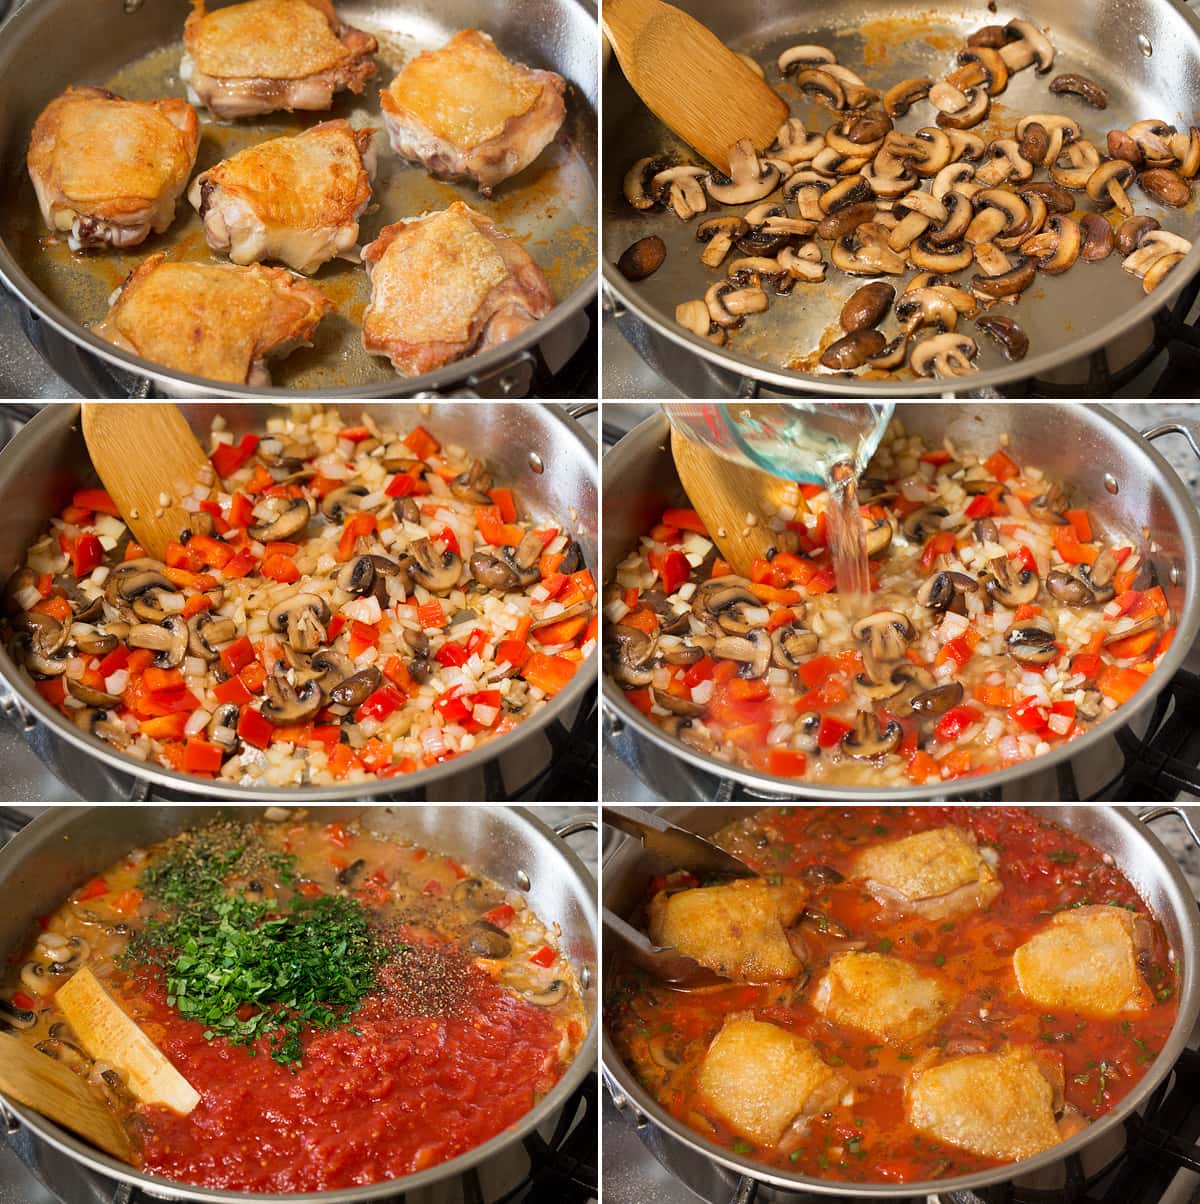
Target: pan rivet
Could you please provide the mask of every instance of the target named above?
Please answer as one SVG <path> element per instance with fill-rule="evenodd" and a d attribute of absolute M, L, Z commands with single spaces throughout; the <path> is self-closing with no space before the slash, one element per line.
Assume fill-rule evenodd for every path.
<path fill-rule="evenodd" d="M 501 394 L 506 396 L 514 392 L 518 384 L 517 378 L 509 373 L 499 378 L 498 383 L 498 388 Z"/>
<path fill-rule="evenodd" d="M 527 891 L 531 889 L 531 881 L 526 872 L 522 870 L 518 870 L 515 877 L 516 883 L 519 889 L 523 891 Z"/>
<path fill-rule="evenodd" d="M 528 461 L 530 469 L 536 474 L 542 474 L 544 471 L 544 463 L 539 454 L 535 452 L 530 452 Z"/>
<path fill-rule="evenodd" d="M 1119 484 L 1116 478 L 1110 473 L 1106 473 L 1103 479 L 1104 486 L 1107 492 L 1112 495 L 1117 495 L 1119 492 Z"/>
<path fill-rule="evenodd" d="M 1142 54 L 1147 58 L 1152 56 L 1153 52 L 1153 47 L 1149 39 L 1143 34 L 1139 33 L 1136 40 L 1138 46 Z"/>
<path fill-rule="evenodd" d="M 1178 562 L 1172 561 L 1168 574 L 1171 584 L 1175 585 L 1179 584 L 1183 576 L 1181 568 Z"/>
<path fill-rule="evenodd" d="M 579 975 L 581 986 L 585 989 L 591 986 L 592 976 L 590 966 L 584 965 L 581 969 Z"/>

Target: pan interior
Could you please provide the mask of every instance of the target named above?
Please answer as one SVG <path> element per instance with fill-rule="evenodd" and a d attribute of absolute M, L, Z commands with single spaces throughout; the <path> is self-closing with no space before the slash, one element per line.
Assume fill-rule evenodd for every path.
<path fill-rule="evenodd" d="M 767 0 L 755 5 L 718 5 L 709 0 L 687 0 L 681 5 L 735 49 L 751 56 L 766 69 L 766 77 L 810 130 L 824 130 L 837 119 L 829 110 L 804 104 L 792 84 L 781 80 L 774 62 L 781 51 L 795 44 L 816 43 L 833 49 L 839 60 L 879 91 L 910 77 L 945 78 L 967 36 L 980 26 L 1025 16 L 1046 29 L 1057 53 L 1052 72 L 1039 77 L 1033 68 L 1011 75 L 1006 91 L 993 101 L 990 117 L 972 131 L 987 140 L 1009 135 L 1021 115 L 1057 112 L 1074 118 L 1104 155 L 1107 132 L 1152 117 L 1186 130 L 1193 122 L 1200 67 L 1200 44 L 1188 22 L 1168 4 L 1103 0 L 1087 6 L 1021 4 L 932 11 L 919 1 L 863 7 L 839 0 L 795 10 Z M 634 241 L 655 232 L 667 243 L 667 259 L 657 273 L 637 285 L 624 285 L 655 320 L 673 329 L 676 304 L 700 297 L 721 274 L 701 265 L 695 231 L 699 218 L 682 223 L 669 210 L 640 215 L 624 201 L 622 175 L 639 156 L 668 153 L 681 163 L 700 160 L 650 113 L 631 90 L 614 58 L 605 73 L 605 259 L 611 263 Z M 1144 297 L 1138 280 L 1122 270 L 1117 253 L 1100 263 L 1079 263 L 1060 277 L 1039 276 L 1014 307 L 1001 302 L 995 311 L 1016 318 L 1030 337 L 1029 369 L 1045 376 L 1052 365 L 1034 368 L 1036 357 L 1067 360 L 1072 341 L 1116 321 Z M 843 303 L 867 278 L 850 277 L 829 265 L 829 244 L 821 243 L 828 269 L 825 283 L 797 285 L 790 297 L 772 297 L 768 312 L 753 316 L 732 338 L 728 349 L 777 368 L 820 374 L 819 353 L 843 333 L 837 319 Z M 1062 72 L 1080 72 L 1098 81 L 1110 95 L 1108 109 L 1098 112 L 1076 97 L 1051 95 L 1048 82 Z M 1135 185 L 1129 192 L 1137 213 L 1156 217 L 1163 227 L 1190 238 L 1196 226 L 1193 204 L 1182 210 L 1163 208 Z M 981 373 L 1007 366 L 999 346 L 968 323 L 960 324 L 980 345 L 975 365 Z M 923 101 L 895 125 L 907 133 L 932 123 L 935 110 Z M 895 374 L 875 373 L 877 379 L 915 379 L 907 369 Z M 750 206 L 713 207 L 709 214 L 745 212 Z M 884 278 L 900 288 L 917 270 L 910 267 L 905 276 Z M 1081 193 L 1076 218 L 1091 207 Z M 1144 36 L 1152 54 L 1141 51 L 1138 36 Z M 973 266 L 959 277 L 966 281 L 978 270 Z"/>
<path fill-rule="evenodd" d="M 546 20 L 519 30 L 504 6 L 461 0 L 445 4 L 345 2 L 337 5 L 340 18 L 378 38 L 378 73 L 361 96 L 340 92 L 328 113 L 278 113 L 226 122 L 199 108 L 202 136 L 194 175 L 248 147 L 279 136 L 294 135 L 322 121 L 343 117 L 357 128 L 374 128 L 378 162 L 373 205 L 360 222 L 360 242 L 370 242 L 387 224 L 446 207 L 457 199 L 488 215 L 527 250 L 546 273 L 557 301 L 564 302 L 590 276 L 596 256 L 594 68 L 590 44 L 580 53 L 578 25 L 591 20 L 565 3 L 543 5 Z M 470 184 L 441 182 L 400 159 L 389 147 L 378 96 L 410 58 L 444 44 L 457 30 L 473 26 L 491 34 L 504 53 L 531 66 L 557 70 L 568 79 L 567 116 L 561 132 L 531 166 L 484 199 Z M 82 326 L 92 325 L 106 314 L 111 293 L 140 262 L 159 250 L 175 261 L 224 262 L 206 244 L 201 220 L 185 197 L 180 199 L 172 227 L 135 248 L 76 254 L 61 240 L 49 240 L 24 163 L 29 130 L 40 108 L 69 85 L 97 84 L 134 100 L 187 95 L 177 71 L 182 53 L 181 31 L 189 6 L 181 0 L 155 0 L 178 18 L 155 26 L 170 29 L 169 40 L 153 39 L 154 48 L 130 55 L 138 39 L 110 40 L 84 73 L 48 78 L 44 95 L 9 112 L 9 120 L 25 120 L 20 129 L 9 132 L 0 191 L 0 233 L 17 262 L 46 297 Z M 335 259 L 311 277 L 335 305 L 316 332 L 313 345 L 272 363 L 275 386 L 311 390 L 380 386 L 397 379 L 387 358 L 368 355 L 361 345 L 361 323 L 371 289 L 363 266 Z"/>

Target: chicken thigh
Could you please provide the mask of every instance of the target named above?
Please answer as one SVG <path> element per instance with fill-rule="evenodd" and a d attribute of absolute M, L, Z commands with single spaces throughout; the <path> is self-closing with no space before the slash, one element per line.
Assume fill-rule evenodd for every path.
<path fill-rule="evenodd" d="M 358 220 L 370 202 L 375 159 L 371 143 L 374 130 L 355 131 L 345 120 L 322 123 L 295 137 L 281 137 L 244 150 L 194 178 L 188 198 L 203 218 L 208 245 L 215 251 L 226 253 L 235 264 L 245 265 L 264 260 L 277 260 L 306 275 L 317 271 L 324 262 L 341 255 L 357 261 Z"/>
<path fill-rule="evenodd" d="M 554 138 L 565 117 L 564 80 L 554 72 L 532 69 L 505 58 L 488 35 L 470 28 L 459 33 L 437 51 L 421 53 L 405 67 L 381 95 L 381 105 L 393 148 L 403 157 L 423 165 L 436 177 L 472 179 L 486 197 L 497 184 L 526 168 Z"/>
<path fill-rule="evenodd" d="M 93 330 L 112 344 L 160 365 L 217 381 L 268 387 L 272 381 L 265 362 L 270 356 L 279 357 L 310 341 L 314 330 L 332 305 L 319 288 L 279 268 L 170 262 L 161 253 L 149 257 L 128 277 L 113 299 L 108 315 Z"/>
<path fill-rule="evenodd" d="M 371 278 L 372 295 L 363 319 L 363 344 L 368 352 L 388 356 L 398 372 L 415 376 L 509 340 L 549 312 L 556 301 L 545 275 L 524 249 L 483 215 L 456 201 L 448 209 L 385 227 L 376 240 L 363 249 L 363 258 Z"/>
<path fill-rule="evenodd" d="M 177 200 L 186 187 L 199 147 L 199 125 L 195 111 L 184 100 L 129 101 L 100 88 L 70 88 L 46 107 L 33 127 L 27 165 L 44 219 L 51 230 L 67 234 L 70 248 L 79 250 L 107 244 L 125 249 L 142 243 L 152 231 L 162 234 L 174 220 Z"/>
<path fill-rule="evenodd" d="M 372 57 L 378 47 L 374 37 L 339 22 L 330 0 L 251 0 L 207 13 L 205 0 L 192 0 L 192 12 L 184 26 L 185 51 L 179 73 L 187 85 L 189 100 L 206 106 L 215 116 L 229 119 L 281 110 L 329 110 L 335 92 L 346 89 L 359 94 L 377 69 Z"/>

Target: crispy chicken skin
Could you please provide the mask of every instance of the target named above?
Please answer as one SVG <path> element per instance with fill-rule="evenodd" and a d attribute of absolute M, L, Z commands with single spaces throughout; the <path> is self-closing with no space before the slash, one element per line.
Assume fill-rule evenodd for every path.
<path fill-rule="evenodd" d="M 423 52 L 406 65 L 381 96 L 381 105 L 393 148 L 403 157 L 423 165 L 432 175 L 449 179 L 465 178 L 474 181 L 486 197 L 499 183 L 526 168 L 554 138 L 565 117 L 563 78 L 553 72 L 531 69 L 504 57 L 488 35 L 470 28 L 459 33 L 436 52 Z"/>
<path fill-rule="evenodd" d="M 805 967 L 786 931 L 798 922 L 809 895 L 804 885 L 790 878 L 775 886 L 755 877 L 713 886 L 692 888 L 670 894 L 660 892 L 649 902 L 649 935 L 657 945 L 673 947 L 721 976 L 736 980 L 759 982 L 799 977 Z"/>
<path fill-rule="evenodd" d="M 955 1003 L 956 991 L 951 984 L 921 971 L 899 958 L 878 953 L 850 951 L 833 954 L 825 973 L 817 984 L 811 1000 L 816 1011 L 834 1023 L 869 1033 L 885 1041 L 901 1044 L 919 1037 L 939 1024 Z"/>
<path fill-rule="evenodd" d="M 387 226 L 362 252 L 373 287 L 363 321 L 363 345 L 368 352 L 388 356 L 398 372 L 415 376 L 510 340 L 550 311 L 556 301 L 545 275 L 524 249 L 483 215 L 456 201 L 448 209 Z"/>
<path fill-rule="evenodd" d="M 307 342 L 331 304 L 319 288 L 279 268 L 168 262 L 161 253 L 147 258 L 122 284 L 105 319 L 93 330 L 112 344 L 161 365 L 217 381 L 268 387 L 272 381 L 265 360 L 284 355 Z"/>
<path fill-rule="evenodd" d="M 1019 988 L 1026 999 L 1043 1008 L 1103 1018 L 1144 1010 L 1153 1004 L 1153 996 L 1139 968 L 1139 955 L 1149 948 L 1153 935 L 1148 919 L 1117 906 L 1093 905 L 1056 913 L 1045 927 L 1013 953 L 1013 966 Z"/>
<path fill-rule="evenodd" d="M 374 37 L 339 22 L 330 0 L 251 0 L 207 13 L 205 0 L 192 0 L 192 11 L 184 27 L 185 52 L 179 69 L 193 103 L 205 105 L 216 117 L 233 118 L 284 110 L 328 111 L 335 92 L 346 89 L 358 94 L 378 69 L 372 58 L 378 46 Z"/>
<path fill-rule="evenodd" d="M 326 262 L 340 255 L 357 261 L 359 218 L 371 201 L 371 179 L 374 173 L 373 130 L 355 131 L 345 120 L 320 123 L 297 136 L 277 138 L 242 151 L 194 178 L 188 196 L 203 220 L 208 245 L 240 265 L 275 259 L 304 274 L 314 273 Z"/>
<path fill-rule="evenodd" d="M 944 826 L 870 847 L 857 856 L 854 867 L 854 877 L 862 879 L 867 890 L 885 906 L 898 912 L 915 914 L 927 919 L 941 919 L 985 907 L 1002 892 L 1002 884 L 982 855 L 971 832 Z"/>
<path fill-rule="evenodd" d="M 34 125 L 26 163 L 48 228 L 66 234 L 73 251 L 108 244 L 125 249 L 142 243 L 152 231 L 162 234 L 174 221 L 176 202 L 186 187 L 199 147 L 199 123 L 194 109 L 182 100 L 128 101 L 100 88 L 69 88 L 45 108 Z"/>
<path fill-rule="evenodd" d="M 702 1061 L 699 1074 L 699 1090 L 709 1105 L 734 1131 L 757 1144 L 787 1152 L 802 1140 L 810 1118 L 835 1104 L 846 1088 L 846 1080 L 822 1060 L 819 1049 L 810 1041 L 776 1025 L 754 1019 L 752 1012 L 729 1014 Z"/>

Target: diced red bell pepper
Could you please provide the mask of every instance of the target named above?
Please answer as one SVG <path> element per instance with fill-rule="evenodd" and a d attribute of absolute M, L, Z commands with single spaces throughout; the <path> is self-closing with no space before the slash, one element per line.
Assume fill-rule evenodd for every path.
<path fill-rule="evenodd" d="M 215 470 L 222 479 L 229 477 L 239 470 L 255 452 L 260 438 L 253 434 L 246 434 L 238 444 L 222 443 L 215 448 L 211 458 Z"/>
<path fill-rule="evenodd" d="M 223 566 L 222 571 L 224 579 L 240 579 L 245 577 L 255 570 L 257 562 L 252 552 L 246 547 L 236 552 L 232 558 Z"/>
<path fill-rule="evenodd" d="M 661 521 L 663 525 L 693 532 L 706 536 L 708 535 L 708 531 L 699 515 L 694 509 L 684 508 L 664 510 Z"/>
<path fill-rule="evenodd" d="M 111 888 L 103 877 L 98 876 L 86 883 L 75 896 L 76 901 L 88 901 L 110 893 Z"/>
<path fill-rule="evenodd" d="M 995 501 L 986 494 L 979 494 L 974 497 L 966 509 L 965 513 L 967 517 L 974 519 L 990 516 L 995 513 L 996 507 Z"/>
<path fill-rule="evenodd" d="M 532 652 L 522 640 L 504 640 L 497 645 L 495 656 L 495 662 L 513 664 L 517 669 L 521 668 Z"/>
<path fill-rule="evenodd" d="M 137 912 L 143 902 L 144 896 L 142 891 L 135 888 L 129 888 L 119 893 L 111 902 L 112 909 L 120 914 L 128 916 Z"/>
<path fill-rule="evenodd" d="M 1084 509 L 1073 509 L 1065 511 L 1065 516 L 1071 524 L 1080 543 L 1090 543 L 1093 537 L 1088 511 Z"/>
<path fill-rule="evenodd" d="M 397 473 L 384 489 L 386 495 L 392 498 L 402 498 L 410 496 L 416 492 L 418 481 L 410 473 Z"/>
<path fill-rule="evenodd" d="M 510 488 L 495 488 L 489 491 L 493 502 L 499 509 L 501 520 L 505 523 L 516 522 L 517 512 L 514 496 Z"/>
<path fill-rule="evenodd" d="M 430 602 L 420 605 L 417 609 L 417 615 L 418 621 L 423 629 L 439 629 L 445 626 L 446 619 L 441 601 L 433 598 Z"/>
<path fill-rule="evenodd" d="M 843 738 L 851 729 L 851 725 L 831 716 L 824 716 L 821 720 L 818 736 L 818 743 L 821 748 L 832 748 L 840 744 Z"/>
<path fill-rule="evenodd" d="M 484 913 L 482 919 L 499 928 L 506 930 L 516 918 L 516 911 L 509 904 L 502 904 Z"/>
<path fill-rule="evenodd" d="M 255 650 L 248 636 L 244 636 L 228 645 L 220 651 L 220 658 L 228 674 L 235 675 L 255 658 Z"/>
<path fill-rule="evenodd" d="M 90 573 L 102 563 L 103 557 L 103 548 L 98 537 L 91 534 L 82 534 L 76 538 L 70 554 L 72 562 L 73 574 L 77 580 Z"/>
<path fill-rule="evenodd" d="M 228 680 L 213 687 L 213 692 L 218 702 L 223 705 L 231 703 L 240 707 L 251 700 L 252 694 L 238 675 L 233 675 Z"/>
<path fill-rule="evenodd" d="M 775 776 L 788 777 L 802 777 L 807 771 L 807 758 L 803 752 L 774 748 L 768 751 L 767 764 L 767 771 Z"/>
<path fill-rule="evenodd" d="M 995 479 L 1003 481 L 1020 475 L 1020 468 L 1013 459 L 1002 450 L 998 450 L 983 462 L 983 466 Z"/>
<path fill-rule="evenodd" d="M 107 678 L 128 665 L 130 659 L 131 651 L 126 645 L 120 645 L 100 661 L 98 671 L 103 678 Z"/>
<path fill-rule="evenodd" d="M 337 558 L 341 563 L 350 559 L 354 552 L 357 541 L 360 537 L 368 536 L 376 530 L 377 520 L 374 514 L 360 512 L 352 515 L 347 519 L 338 545 Z"/>
<path fill-rule="evenodd" d="M 1014 558 L 1021 563 L 1021 568 L 1037 574 L 1038 568 L 1036 557 L 1032 550 L 1027 545 L 1020 545 Z"/>
<path fill-rule="evenodd" d="M 973 646 L 965 636 L 960 636 L 953 639 L 943 646 L 935 660 L 935 664 L 941 664 L 948 660 L 952 660 L 960 669 L 973 657 Z"/>
<path fill-rule="evenodd" d="M 704 656 L 685 671 L 682 679 L 684 684 L 689 690 L 706 680 L 712 679 L 717 664 L 710 657 Z"/>
<path fill-rule="evenodd" d="M 691 566 L 682 552 L 672 550 L 664 554 L 658 567 L 658 571 L 664 593 L 671 596 L 688 580 L 691 570 Z"/>
<path fill-rule="evenodd" d="M 965 731 L 979 722 L 982 717 L 980 710 L 968 705 L 959 705 L 948 710 L 938 722 L 935 728 L 935 734 L 940 741 L 947 742 L 957 739 Z"/>
<path fill-rule="evenodd" d="M 950 531 L 934 533 L 928 540 L 920 558 L 920 564 L 923 571 L 929 573 L 933 568 L 939 556 L 953 552 L 955 545 L 955 533 Z"/>
<path fill-rule="evenodd" d="M 470 716 L 470 708 L 466 701 L 457 691 L 461 688 L 456 686 L 435 698 L 434 707 L 449 725 L 459 723 Z"/>
<path fill-rule="evenodd" d="M 360 722 L 367 718 L 382 721 L 403 707 L 407 701 L 405 695 L 390 684 L 385 684 L 372 693 L 358 708 L 355 713 L 356 720 Z"/>
<path fill-rule="evenodd" d="M 269 746 L 274 729 L 273 725 L 258 712 L 245 706 L 242 711 L 239 720 L 237 731 L 239 738 L 256 748 L 264 749 Z"/>
<path fill-rule="evenodd" d="M 372 437 L 372 432 L 370 428 L 364 425 L 345 428 L 339 431 L 338 438 L 354 443 L 358 443 L 366 440 Z"/>
<path fill-rule="evenodd" d="M 435 659 L 444 666 L 457 667 L 465 664 L 471 655 L 463 644 L 448 640 L 435 655 Z"/>
<path fill-rule="evenodd" d="M 440 444 L 429 432 L 419 425 L 401 441 L 414 453 L 416 459 L 427 460 L 440 450 Z"/>
<path fill-rule="evenodd" d="M 1128 702 L 1146 681 L 1145 675 L 1135 669 L 1106 665 L 1096 680 L 1097 688 L 1106 696 L 1120 703 Z"/>
<path fill-rule="evenodd" d="M 184 757 L 184 767 L 187 772 L 213 774 L 219 773 L 223 761 L 224 751 L 220 745 L 197 737 L 191 737 L 186 741 Z"/>
<path fill-rule="evenodd" d="M 73 499 L 73 505 L 81 509 L 120 517 L 120 512 L 110 494 L 102 488 L 85 488 L 74 491 Z"/>
<path fill-rule="evenodd" d="M 1045 727 L 1047 715 L 1047 708 L 1038 702 L 1035 696 L 1030 695 L 1009 709 L 1008 713 L 1013 722 L 1026 731 L 1040 733 Z"/>
<path fill-rule="evenodd" d="M 290 557 L 278 553 L 264 557 L 262 562 L 261 571 L 264 576 L 275 581 L 283 583 L 292 583 L 299 580 L 301 574 L 296 564 Z"/>
<path fill-rule="evenodd" d="M 441 542 L 448 551 L 460 556 L 461 550 L 457 536 L 451 527 L 445 525 L 440 532 L 433 537 L 434 542 Z"/>
<path fill-rule="evenodd" d="M 555 963 L 557 956 L 553 948 L 547 945 L 542 947 L 529 957 L 530 962 L 543 968 L 549 968 Z"/>

